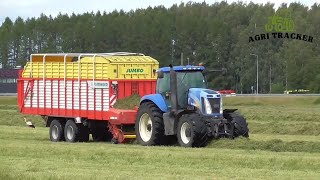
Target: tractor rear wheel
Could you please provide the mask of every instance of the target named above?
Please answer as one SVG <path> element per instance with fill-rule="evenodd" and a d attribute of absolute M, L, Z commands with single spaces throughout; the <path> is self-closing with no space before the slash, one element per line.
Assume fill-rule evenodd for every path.
<path fill-rule="evenodd" d="M 140 105 L 137 115 L 135 127 L 136 136 L 139 143 L 140 144 L 145 146 L 165 144 L 166 140 L 166 138 L 164 134 L 163 113 L 154 103 L 150 102 L 145 102 Z"/>
<path fill-rule="evenodd" d="M 202 147 L 207 145 L 210 140 L 207 135 L 207 128 L 205 124 L 205 120 L 204 117 L 199 114 L 184 114 L 186 115 L 182 115 L 179 121 L 177 128 L 177 136 L 180 146 L 187 147 Z"/>

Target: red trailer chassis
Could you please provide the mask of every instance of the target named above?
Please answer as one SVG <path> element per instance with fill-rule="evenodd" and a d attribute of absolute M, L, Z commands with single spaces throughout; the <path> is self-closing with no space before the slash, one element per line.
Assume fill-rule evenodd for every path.
<path fill-rule="evenodd" d="M 121 125 L 133 125 L 135 124 L 137 109 L 130 110 L 118 109 L 113 107 L 117 99 L 122 99 L 130 96 L 134 94 L 138 94 L 141 96 L 155 93 L 156 85 L 156 80 L 100 80 L 96 82 L 103 82 L 107 84 L 107 86 L 103 88 L 90 87 L 91 79 L 80 79 L 46 78 L 22 78 L 22 69 L 19 74 L 18 85 L 18 105 L 21 113 L 35 115 L 40 115 L 46 119 L 49 117 L 54 117 L 73 118 L 77 121 L 86 120 L 93 120 L 108 121 L 108 130 L 113 134 L 113 138 L 119 142 L 123 142 L 125 138 L 125 134 L 121 129 Z"/>

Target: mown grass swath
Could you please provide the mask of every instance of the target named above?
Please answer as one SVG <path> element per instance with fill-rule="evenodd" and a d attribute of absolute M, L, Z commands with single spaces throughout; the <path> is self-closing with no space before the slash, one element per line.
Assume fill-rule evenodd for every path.
<path fill-rule="evenodd" d="M 233 178 L 240 179 L 320 179 L 320 142 L 319 134 L 320 130 L 319 107 L 318 99 L 314 97 L 279 97 L 275 98 L 265 97 L 224 97 L 225 108 L 237 108 L 247 117 L 251 134 L 249 139 L 239 138 L 234 140 L 226 139 L 214 141 L 206 148 L 183 148 L 174 146 L 164 147 L 145 147 L 134 144 L 121 144 L 115 145 L 108 143 L 98 143 L 90 141 L 89 143 L 51 143 L 48 136 L 48 128 L 45 128 L 42 119 L 37 116 L 26 116 L 36 125 L 35 129 L 26 127 L 23 119 L 24 115 L 20 114 L 15 104 L 16 98 L 0 97 L 0 179 L 124 179 L 128 178 L 133 179 L 179 179 L 183 178 L 192 179 L 229 179 Z M 117 107 L 130 109 L 139 103 L 139 97 L 131 97 L 123 101 L 117 102 Z"/>

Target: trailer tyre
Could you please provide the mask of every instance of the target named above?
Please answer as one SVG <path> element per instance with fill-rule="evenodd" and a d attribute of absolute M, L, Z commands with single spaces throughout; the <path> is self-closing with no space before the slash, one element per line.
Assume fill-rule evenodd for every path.
<path fill-rule="evenodd" d="M 64 139 L 64 124 L 61 122 L 57 120 L 52 120 L 50 124 L 49 134 L 50 138 L 50 139 L 52 142 L 56 142 L 63 141 Z"/>
<path fill-rule="evenodd" d="M 137 115 L 135 126 L 136 136 L 139 143 L 140 144 L 145 146 L 158 145 L 166 144 L 166 138 L 164 134 L 163 114 L 162 112 L 154 103 L 150 102 L 145 102 L 140 105 Z"/>
<path fill-rule="evenodd" d="M 205 124 L 205 117 L 204 117 L 199 114 L 185 114 L 180 117 L 179 122 L 177 128 L 177 136 L 180 146 L 185 147 L 203 147 L 207 145 L 210 140 L 207 135 L 207 128 Z"/>
<path fill-rule="evenodd" d="M 78 142 L 81 138 L 80 134 L 80 130 L 76 123 L 72 120 L 68 120 L 66 123 L 64 131 L 65 140 L 68 142 Z"/>

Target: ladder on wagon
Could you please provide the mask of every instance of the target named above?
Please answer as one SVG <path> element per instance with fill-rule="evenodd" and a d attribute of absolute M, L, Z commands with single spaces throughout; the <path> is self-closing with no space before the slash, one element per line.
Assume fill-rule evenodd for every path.
<path fill-rule="evenodd" d="M 26 100 L 28 99 L 28 95 L 30 94 L 30 99 L 31 99 L 33 94 L 34 80 L 28 80 L 26 89 L 24 93 L 24 94 L 23 98 L 24 97 L 21 109 L 20 108 L 20 113 L 22 112 L 24 107 L 25 107 Z"/>

